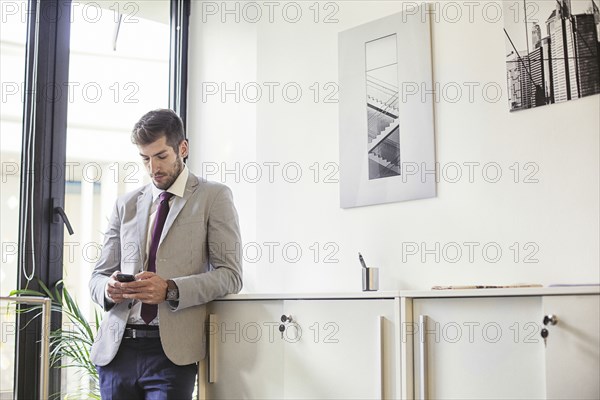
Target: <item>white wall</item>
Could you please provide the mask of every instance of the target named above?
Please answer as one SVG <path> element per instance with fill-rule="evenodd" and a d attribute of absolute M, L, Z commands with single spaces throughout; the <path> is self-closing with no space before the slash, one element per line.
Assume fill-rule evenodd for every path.
<path fill-rule="evenodd" d="M 324 102 L 329 83 L 338 81 L 337 32 L 404 10 L 401 2 L 321 2 L 316 23 L 314 2 L 278 3 L 258 2 L 244 8 L 245 3 L 193 2 L 190 47 L 190 110 L 189 133 L 192 140 L 191 168 L 198 173 L 206 161 L 217 162 L 221 168 L 208 179 L 223 181 L 233 188 L 243 228 L 246 292 L 331 292 L 360 290 L 361 273 L 356 254 L 361 251 L 369 265 L 380 267 L 380 289 L 422 289 L 444 284 L 575 283 L 599 283 L 599 169 L 600 95 L 511 114 L 508 110 L 505 77 L 505 38 L 502 18 L 496 20 L 494 11 L 502 8 L 500 3 L 489 3 L 469 3 L 453 2 L 453 10 L 438 2 L 432 30 L 434 79 L 440 86 L 442 96 L 435 104 L 436 156 L 442 170 L 436 198 L 352 209 L 339 209 L 339 185 L 324 178 L 337 164 L 339 157 L 337 104 Z M 223 98 L 221 92 L 201 98 L 208 81 L 234 90 Z M 240 162 L 239 174 L 221 175 L 224 167 L 231 169 Z M 524 183 L 525 177 L 533 171 L 538 183 Z M 495 174 L 496 166 L 503 175 L 497 183 L 490 183 Z M 302 6 L 302 17 L 294 24 L 296 6 Z M 478 163 L 470 182 L 468 163 Z M 463 178 L 452 184 L 458 164 Z M 303 93 L 297 102 L 291 102 L 299 86 Z M 263 90 L 260 101 L 256 101 L 256 86 Z M 520 175 L 515 183 L 515 163 L 519 163 Z M 322 21 L 327 15 L 338 20 L 330 24 Z M 482 174 L 482 166 L 489 165 L 487 176 Z M 498 247 L 503 254 L 493 263 Z M 482 89 L 487 83 L 491 89 L 484 95 Z M 470 99 L 469 86 L 477 85 Z M 315 101 L 316 82 L 321 91 Z M 241 83 L 235 99 L 235 82 Z M 524 262 L 528 255 L 538 263 Z M 255 4 L 263 12 L 259 18 Z M 463 90 L 458 98 L 456 88 Z"/>
<path fill-rule="evenodd" d="M 227 169 L 235 170 L 235 164 L 244 165 L 256 159 L 256 105 L 251 103 L 236 101 L 235 95 L 228 95 L 221 101 L 221 85 L 225 85 L 224 89 L 234 87 L 236 82 L 255 81 L 257 64 L 256 39 L 256 26 L 235 24 L 227 25 L 219 23 L 202 23 L 201 3 L 193 2 L 190 27 L 189 80 L 189 101 L 187 133 L 190 141 L 191 153 L 188 163 L 192 171 L 214 181 L 225 181 L 234 192 L 236 206 L 242 222 L 242 236 L 244 240 L 256 241 L 256 187 L 245 183 L 233 174 L 227 174 Z M 253 266 L 245 264 L 245 289 L 252 291 L 256 280 Z M 220 178 L 223 173 L 225 179 Z"/>

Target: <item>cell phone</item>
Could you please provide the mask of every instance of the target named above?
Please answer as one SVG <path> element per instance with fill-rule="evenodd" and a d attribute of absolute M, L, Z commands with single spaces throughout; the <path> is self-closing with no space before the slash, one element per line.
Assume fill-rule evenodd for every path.
<path fill-rule="evenodd" d="M 127 274 L 119 273 L 116 277 L 117 281 L 122 282 L 131 282 L 135 281 L 135 276 L 131 274 Z"/>

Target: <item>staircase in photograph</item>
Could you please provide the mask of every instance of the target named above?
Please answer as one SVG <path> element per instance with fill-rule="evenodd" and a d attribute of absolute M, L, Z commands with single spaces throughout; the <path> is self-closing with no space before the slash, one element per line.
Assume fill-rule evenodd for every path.
<path fill-rule="evenodd" d="M 378 155 L 373 153 L 369 153 L 368 156 L 369 156 L 369 160 L 373 161 L 386 168 L 393 171 L 398 174 L 400 174 L 400 166 L 383 158 Z"/>
<path fill-rule="evenodd" d="M 400 174 L 400 169 L 399 162 L 400 158 L 399 149 L 399 111 L 398 102 L 399 98 L 398 87 L 375 77 L 371 75 L 367 77 L 367 98 L 368 120 L 368 156 L 370 161 L 383 168 L 379 168 L 378 176 L 381 177 Z"/>
<path fill-rule="evenodd" d="M 383 131 L 380 132 L 378 136 L 373 139 L 369 141 L 369 147 L 368 149 L 369 153 L 373 152 L 376 147 L 395 130 L 399 128 L 399 118 L 395 118 Z"/>

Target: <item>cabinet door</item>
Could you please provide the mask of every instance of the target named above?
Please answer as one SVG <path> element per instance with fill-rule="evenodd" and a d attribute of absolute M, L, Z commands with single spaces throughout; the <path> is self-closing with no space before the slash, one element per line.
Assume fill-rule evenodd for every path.
<path fill-rule="evenodd" d="M 207 399 L 283 399 L 283 342 L 278 328 L 282 311 L 282 300 L 273 301 L 216 301 L 211 304 L 210 310 L 213 320 L 208 326 L 209 354 L 207 362 L 212 382 L 205 383 L 205 393 Z"/>
<path fill-rule="evenodd" d="M 415 399 L 525 399 L 545 398 L 543 341 L 539 335 L 541 322 L 539 316 L 541 305 L 541 297 L 507 297 L 503 298 L 466 298 L 416 299 L 413 303 L 414 326 L 407 329 L 413 336 L 415 381 Z M 420 315 L 427 326 L 418 325 Z"/>
<path fill-rule="evenodd" d="M 283 310 L 285 315 L 292 318 L 284 333 L 286 340 L 284 362 L 285 380 L 284 399 L 366 399 L 397 398 L 399 391 L 396 387 L 399 373 L 397 369 L 398 353 L 396 338 L 398 334 L 399 309 L 393 299 L 364 299 L 359 300 L 285 300 Z"/>
<path fill-rule="evenodd" d="M 544 315 L 554 315 L 556 319 L 556 324 L 549 323 L 546 327 L 548 334 L 546 346 L 547 399 L 600 399 L 600 295 L 583 295 L 581 296 L 547 296 L 543 298 Z"/>

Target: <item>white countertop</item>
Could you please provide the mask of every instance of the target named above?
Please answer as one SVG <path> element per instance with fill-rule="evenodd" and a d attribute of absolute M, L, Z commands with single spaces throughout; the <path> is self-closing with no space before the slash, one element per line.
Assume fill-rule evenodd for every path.
<path fill-rule="evenodd" d="M 295 300 L 342 299 L 387 299 L 403 297 L 408 298 L 433 298 L 456 297 L 492 297 L 525 296 L 568 295 L 600 294 L 600 286 L 596 285 L 589 286 L 560 286 L 525 288 L 476 289 L 429 290 L 407 290 L 387 291 L 357 292 L 301 293 L 245 293 L 230 295 L 217 300 L 224 301 L 257 300 Z"/>
<path fill-rule="evenodd" d="M 370 299 L 393 298 L 400 297 L 400 291 L 371 291 L 369 292 L 347 292 L 309 293 L 245 293 L 229 295 L 218 300 L 293 300 L 299 300 L 306 299 L 310 300 L 323 299 Z"/>
<path fill-rule="evenodd" d="M 507 288 L 491 289 L 466 289 L 440 290 L 408 291 L 401 291 L 403 297 L 420 298 L 443 297 L 496 297 L 519 296 L 534 296 L 559 295 L 600 294 L 600 286 L 596 285 L 589 286 L 560 286 L 538 287 Z"/>

